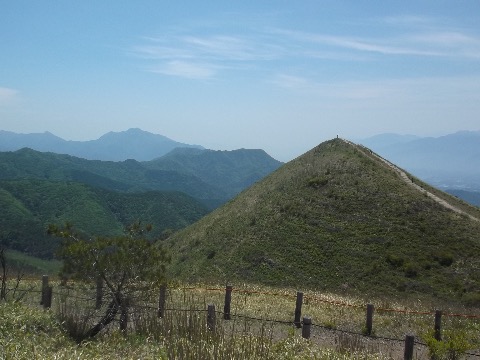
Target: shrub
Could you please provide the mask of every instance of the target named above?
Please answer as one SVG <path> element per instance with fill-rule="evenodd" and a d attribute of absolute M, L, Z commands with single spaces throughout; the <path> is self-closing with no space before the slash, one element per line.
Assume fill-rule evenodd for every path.
<path fill-rule="evenodd" d="M 468 293 L 464 294 L 462 298 L 462 302 L 467 306 L 474 307 L 480 307 L 480 293 L 476 292 L 474 293 Z"/>
<path fill-rule="evenodd" d="M 456 360 L 461 358 L 462 356 L 473 345 L 468 340 L 465 332 L 457 328 L 455 331 L 444 331 L 443 340 L 439 340 L 435 339 L 433 331 L 425 335 L 425 339 L 431 358 L 437 360 Z"/>
<path fill-rule="evenodd" d="M 440 252 L 434 256 L 434 260 L 438 262 L 441 265 L 446 267 L 450 266 L 453 262 L 454 261 L 453 256 L 451 253 L 447 252 Z"/>
<path fill-rule="evenodd" d="M 321 177 L 315 177 L 308 180 L 308 186 L 311 187 L 317 188 L 325 186 L 328 182 L 328 178 L 327 178 L 323 176 Z"/>
<path fill-rule="evenodd" d="M 418 272 L 419 272 L 418 266 L 410 262 L 407 262 L 404 266 L 403 270 L 406 277 L 411 278 L 418 276 Z"/>
<path fill-rule="evenodd" d="M 391 265 L 394 267 L 400 267 L 404 264 L 404 260 L 403 257 L 393 254 L 388 254 L 386 258 L 386 261 Z"/>

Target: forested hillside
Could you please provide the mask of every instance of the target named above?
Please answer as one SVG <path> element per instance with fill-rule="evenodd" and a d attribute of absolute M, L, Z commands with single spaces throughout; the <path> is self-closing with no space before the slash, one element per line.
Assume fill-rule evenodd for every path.
<path fill-rule="evenodd" d="M 109 190 L 125 192 L 164 191 L 180 191 L 198 199 L 210 208 L 214 208 L 280 166 L 282 164 L 259 150 L 239 150 L 222 152 L 202 150 L 195 150 L 191 152 L 179 153 L 175 152 L 164 159 L 160 158 L 150 162 L 139 162 L 135 160 L 128 160 L 120 162 L 92 160 L 88 160 L 67 155 L 51 153 L 44 153 L 25 148 L 14 152 L 0 152 L 0 179 L 38 179 L 58 181 L 74 181 Z"/>
<path fill-rule="evenodd" d="M 42 257 L 51 257 L 57 245 L 57 240 L 46 235 L 47 224 L 63 224 L 70 221 L 75 228 L 88 236 L 115 235 L 121 234 L 126 226 L 138 220 L 153 225 L 152 237 L 159 238 L 166 232 L 180 229 L 196 221 L 208 213 L 207 209 L 195 199 L 182 193 L 153 191 L 140 193 L 119 193 L 75 182 L 27 179 L 21 180 L 0 181 L 0 241 L 5 247 L 25 252 L 31 255 Z"/>

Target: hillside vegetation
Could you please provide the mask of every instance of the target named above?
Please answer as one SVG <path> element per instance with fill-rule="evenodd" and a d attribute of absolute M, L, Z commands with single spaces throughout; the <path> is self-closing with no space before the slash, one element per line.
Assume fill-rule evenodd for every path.
<path fill-rule="evenodd" d="M 208 280 L 235 282 L 251 281 L 270 284 L 354 292 L 360 294 L 422 294 L 450 299 L 461 299 L 466 303 L 472 304 L 480 302 L 478 295 L 480 288 L 480 222 L 446 208 L 406 182 L 391 168 L 367 151 L 338 138 L 324 143 L 285 165 L 229 202 L 186 229 L 174 235 L 167 241 L 175 257 L 171 270 L 172 275 L 189 281 Z M 480 211 L 440 191 L 432 190 L 451 204 L 460 207 L 476 218 L 480 218 Z M 416 184 L 428 186 L 415 179 Z"/>
<path fill-rule="evenodd" d="M 89 236 L 114 235 L 122 234 L 125 227 L 138 220 L 153 224 L 152 236 L 160 237 L 165 230 L 178 230 L 194 222 L 209 212 L 201 203 L 189 196 L 178 192 L 162 192 L 156 191 L 140 193 L 120 193 L 93 187 L 81 183 L 26 179 L 20 180 L 0 181 L 0 241 L 3 246 L 40 257 L 51 257 L 57 245 L 57 240 L 45 234 L 48 224 L 63 224 L 69 221 L 80 231 Z"/>
<path fill-rule="evenodd" d="M 241 149 L 233 151 L 225 151 L 203 150 L 184 148 L 177 148 L 168 154 L 145 164 L 148 168 L 167 171 L 174 171 L 198 177 L 201 180 L 208 184 L 213 184 L 230 198 L 234 196 L 250 186 L 282 165 L 282 163 L 269 156 L 265 151 L 257 149 Z"/>
<path fill-rule="evenodd" d="M 37 179 L 57 181 L 74 181 L 114 191 L 129 192 L 162 191 L 179 191 L 189 195 L 201 201 L 210 208 L 214 208 L 223 203 L 251 184 L 277 168 L 282 164 L 260 150 L 241 150 L 227 151 L 195 150 L 188 152 L 182 152 L 176 151 L 164 158 L 159 158 L 150 162 L 139 162 L 135 160 L 128 160 L 120 162 L 88 160 L 67 155 L 51 153 L 44 153 L 25 148 L 14 152 L 0 152 L 0 179 L 10 180 L 19 179 Z"/>

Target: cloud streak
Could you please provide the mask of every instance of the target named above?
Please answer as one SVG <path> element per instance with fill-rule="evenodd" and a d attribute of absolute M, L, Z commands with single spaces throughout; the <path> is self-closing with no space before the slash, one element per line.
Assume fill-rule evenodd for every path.
<path fill-rule="evenodd" d="M 184 61 L 176 60 L 168 61 L 151 68 L 150 71 L 154 73 L 162 74 L 172 76 L 176 76 L 191 79 L 207 79 L 213 77 L 217 73 L 218 69 L 217 67 L 211 64 L 206 63 L 206 64 Z"/>
<path fill-rule="evenodd" d="M 218 76 L 222 71 L 248 68 L 268 72 L 273 67 L 283 66 L 285 62 L 301 60 L 306 68 L 321 61 L 361 62 L 383 60 L 387 57 L 420 58 L 433 58 L 453 59 L 457 61 L 468 61 L 480 59 L 480 37 L 463 31 L 436 24 L 435 19 L 409 16 L 379 19 L 367 25 L 378 30 L 376 36 L 346 35 L 337 35 L 321 31 L 309 32 L 280 28 L 249 28 L 241 34 L 213 27 L 208 29 L 209 33 L 195 29 L 188 29 L 181 33 L 170 34 L 154 37 L 145 37 L 143 44 L 133 47 L 132 52 L 138 57 L 155 65 L 147 67 L 150 71 L 161 74 L 196 79 L 206 79 Z"/>
<path fill-rule="evenodd" d="M 0 106 L 5 106 L 11 104 L 15 99 L 18 93 L 16 90 L 4 87 L 0 87 Z"/>

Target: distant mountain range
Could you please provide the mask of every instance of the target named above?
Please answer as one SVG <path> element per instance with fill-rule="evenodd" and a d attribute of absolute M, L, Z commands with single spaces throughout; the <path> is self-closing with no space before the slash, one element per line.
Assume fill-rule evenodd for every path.
<path fill-rule="evenodd" d="M 211 209 L 225 202 L 247 187 L 278 168 L 282 163 L 272 158 L 262 150 L 250 150 L 244 149 L 229 151 L 219 151 L 195 149 L 175 150 L 166 156 L 150 161 L 141 162 L 131 159 L 120 162 L 89 160 L 68 155 L 42 152 L 25 148 L 12 152 L 0 152 L 0 180 L 36 179 L 41 180 L 78 182 L 113 191 L 128 192 L 163 191 L 179 191 L 195 198 Z"/>
<path fill-rule="evenodd" d="M 204 147 L 197 145 L 190 145 L 174 141 L 164 136 L 147 132 L 136 128 L 134 128 L 121 132 L 110 132 L 102 136 L 98 140 L 84 141 L 68 141 L 56 136 L 49 132 L 26 134 L 21 134 L 0 130 L 0 151 L 14 151 L 26 147 L 43 152 L 52 152 L 60 154 L 67 154 L 78 157 L 93 160 L 123 161 L 129 159 L 134 159 L 138 161 L 148 161 L 164 155 L 178 147 L 202 149 Z"/>
<path fill-rule="evenodd" d="M 96 235 L 119 235 L 124 227 L 137 220 L 153 224 L 155 237 L 161 236 L 165 230 L 177 230 L 194 222 L 282 165 L 282 163 L 272 158 L 262 150 L 251 150 L 217 151 L 194 148 L 177 148 L 165 155 L 154 160 L 141 162 L 136 160 L 114 161 L 89 160 L 69 155 L 37 151 L 29 148 L 24 148 L 14 151 L 0 152 L 0 244 L 35 256 L 48 257 L 52 255 L 57 242 L 45 234 L 45 227 L 51 223 L 61 224 L 67 221 L 72 222 L 76 228 L 89 236 Z"/>
<path fill-rule="evenodd" d="M 371 149 L 383 157 L 403 168 L 425 181 L 445 191 L 463 190 L 454 194 L 479 206 L 480 204 L 474 200 L 479 197 L 469 194 L 480 192 L 480 131 L 462 131 L 439 137 L 419 137 L 411 135 L 383 134 L 357 141 Z"/>

